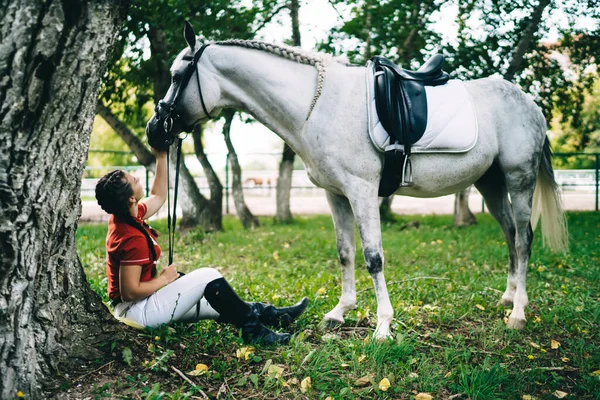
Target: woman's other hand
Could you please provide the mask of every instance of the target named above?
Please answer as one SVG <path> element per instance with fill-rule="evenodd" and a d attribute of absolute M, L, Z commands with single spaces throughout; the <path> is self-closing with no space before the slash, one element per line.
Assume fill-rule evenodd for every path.
<path fill-rule="evenodd" d="M 161 271 L 160 276 L 165 278 L 168 284 L 176 280 L 179 276 L 176 269 L 176 265 L 175 264 L 171 264 L 165 268 Z"/>

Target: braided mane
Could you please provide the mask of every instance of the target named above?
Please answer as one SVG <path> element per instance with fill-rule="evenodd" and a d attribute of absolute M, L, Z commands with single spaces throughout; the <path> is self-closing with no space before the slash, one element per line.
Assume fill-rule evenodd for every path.
<path fill-rule="evenodd" d="M 325 76 L 325 63 L 332 59 L 331 56 L 320 53 L 310 53 L 293 47 L 254 40 L 229 39 L 229 40 L 215 42 L 214 44 L 221 45 L 239 46 L 252 49 L 262 50 L 293 61 L 303 64 L 311 65 L 316 68 L 318 73 L 317 80 L 317 86 L 315 94 L 311 103 L 307 119 L 309 118 L 323 89 Z"/>

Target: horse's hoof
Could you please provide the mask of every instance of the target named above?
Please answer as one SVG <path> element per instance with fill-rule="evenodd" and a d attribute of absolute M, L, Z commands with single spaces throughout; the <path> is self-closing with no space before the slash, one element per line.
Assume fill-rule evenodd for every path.
<path fill-rule="evenodd" d="M 520 330 L 524 328 L 526 324 L 526 320 L 524 319 L 519 319 L 511 317 L 509 317 L 507 324 L 507 328 L 512 329 Z"/>
<path fill-rule="evenodd" d="M 513 306 L 513 302 L 512 298 L 508 298 L 502 297 L 499 303 L 503 306 L 507 307 L 511 307 Z"/>
<path fill-rule="evenodd" d="M 331 319 L 323 319 L 321 323 L 322 328 L 330 330 L 331 329 L 335 329 L 341 327 L 344 323 L 344 321 L 340 321 Z"/>

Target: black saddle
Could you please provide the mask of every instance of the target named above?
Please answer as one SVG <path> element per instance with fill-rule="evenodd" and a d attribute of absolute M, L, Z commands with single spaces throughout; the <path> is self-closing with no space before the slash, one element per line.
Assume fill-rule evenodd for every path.
<path fill-rule="evenodd" d="M 447 83 L 449 79 L 449 75 L 441 69 L 444 59 L 442 55 L 438 54 L 431 57 L 418 71 L 411 71 L 401 68 L 384 57 L 376 56 L 371 59 L 374 64 L 374 88 L 377 113 L 383 126 L 390 136 L 390 143 L 385 150 L 386 156 L 378 195 L 386 197 L 390 195 L 400 186 L 412 186 L 412 170 L 410 162 L 411 146 L 421 138 L 426 130 L 427 120 L 427 103 L 425 86 L 435 86 Z"/>

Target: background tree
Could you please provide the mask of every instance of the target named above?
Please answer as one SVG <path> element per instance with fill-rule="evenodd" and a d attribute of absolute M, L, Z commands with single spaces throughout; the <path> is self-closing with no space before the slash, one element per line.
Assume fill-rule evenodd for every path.
<path fill-rule="evenodd" d="M 80 189 L 100 81 L 108 59 L 107 53 L 113 44 L 127 7 L 117 0 L 98 2 L 10 2 L 2 6 L 3 12 L 0 21 L 0 109 L 0 251 L 2 255 L 0 271 L 0 397 L 4 399 L 14 398 L 19 391 L 27 398 L 43 398 L 42 388 L 51 384 L 64 368 L 75 369 L 100 354 L 94 347 L 113 336 L 116 325 L 96 294 L 89 288 L 75 248 L 75 231 L 81 208 Z"/>

